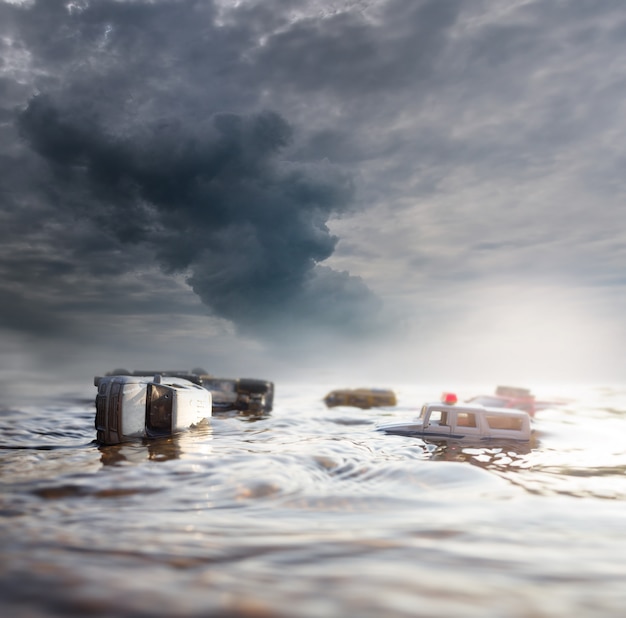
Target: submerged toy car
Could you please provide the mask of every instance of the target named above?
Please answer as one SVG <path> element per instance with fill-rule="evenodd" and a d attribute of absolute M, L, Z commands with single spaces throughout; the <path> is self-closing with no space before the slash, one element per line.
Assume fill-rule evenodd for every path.
<path fill-rule="evenodd" d="M 385 389 L 372 389 L 360 388 L 358 389 L 340 389 L 332 391 L 325 396 L 324 401 L 328 407 L 347 406 L 358 407 L 364 409 L 368 409 L 373 407 L 392 406 L 396 405 L 396 397 L 393 391 Z"/>
<path fill-rule="evenodd" d="M 498 386 L 494 395 L 482 395 L 476 396 L 468 400 L 468 403 L 479 404 L 489 407 L 508 408 L 518 409 L 527 412 L 530 416 L 534 416 L 537 409 L 535 398 L 529 389 L 516 387 Z"/>
<path fill-rule="evenodd" d="M 452 440 L 479 441 L 498 439 L 528 442 L 531 436 L 530 415 L 520 410 L 485 407 L 481 405 L 455 405 L 456 399 L 448 396 L 442 402 L 428 403 L 422 407 L 419 417 L 413 421 L 392 423 L 380 425 L 376 429 L 392 434 L 411 436 L 439 440 L 443 439 Z"/>
<path fill-rule="evenodd" d="M 270 412 L 273 408 L 274 390 L 274 382 L 263 380 L 244 378 L 235 379 L 214 377 L 205 370 L 200 368 L 190 370 L 144 371 L 138 370 L 130 372 L 121 368 L 107 374 L 107 376 L 114 375 L 151 376 L 157 374 L 165 376 L 173 376 L 185 379 L 207 389 L 212 394 L 212 411 L 218 412 L 237 410 L 245 412 L 260 413 Z"/>
<path fill-rule="evenodd" d="M 96 442 L 105 445 L 117 444 L 133 438 L 146 438 L 168 436 L 188 428 L 211 416 L 212 400 L 210 392 L 193 382 L 177 377 L 163 377 L 158 374 L 152 377 L 124 375 L 94 377 L 94 385 L 97 386 L 95 427 L 97 432 Z"/>

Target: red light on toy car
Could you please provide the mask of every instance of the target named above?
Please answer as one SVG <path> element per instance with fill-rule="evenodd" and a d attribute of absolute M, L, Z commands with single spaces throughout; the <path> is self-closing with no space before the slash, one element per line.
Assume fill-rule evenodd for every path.
<path fill-rule="evenodd" d="M 448 392 L 444 392 L 442 395 L 442 403 L 449 405 L 451 405 L 456 404 L 458 400 L 456 395 L 457 394 Z"/>

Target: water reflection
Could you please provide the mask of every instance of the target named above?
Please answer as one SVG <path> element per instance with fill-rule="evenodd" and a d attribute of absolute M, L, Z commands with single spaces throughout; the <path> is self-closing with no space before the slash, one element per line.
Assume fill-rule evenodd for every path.
<path fill-rule="evenodd" d="M 114 466 L 127 462 L 140 463 L 146 461 L 166 461 L 180 458 L 182 452 L 178 436 L 163 438 L 148 440 L 143 440 L 137 443 L 124 443 L 115 445 L 98 447 L 101 454 L 101 461 L 104 466 Z"/>
<path fill-rule="evenodd" d="M 0 412 L 0 488 L 0 547 L 0 610 L 6 616 L 51 615 L 50 606 L 67 615 L 287 616 L 296 612 L 304 618 L 351 615 L 408 617 L 418 613 L 431 616 L 560 616 L 583 615 L 618 616 L 626 605 L 623 583 L 624 518 L 626 495 L 625 390 L 597 395 L 588 404 L 544 412 L 538 417 L 536 438 L 528 444 L 431 442 L 374 431 L 380 416 L 406 415 L 407 411 L 328 412 L 308 390 L 285 390 L 271 416 L 241 413 L 217 414 L 204 426 L 170 437 L 103 447 L 94 443 L 93 406 Z"/>
<path fill-rule="evenodd" d="M 264 420 L 270 416 L 269 412 L 250 410 L 230 410 L 228 411 L 214 411 L 211 418 L 188 430 L 175 435 L 158 438 L 145 438 L 114 445 L 98 447 L 101 454 L 101 463 L 106 466 L 113 466 L 128 462 L 140 463 L 146 461 L 169 461 L 181 458 L 184 454 L 188 454 L 198 450 L 198 445 L 204 444 L 204 440 L 212 435 L 212 420 L 236 419 L 246 423 L 251 423 Z M 201 450 L 205 451 L 204 446 Z"/>
<path fill-rule="evenodd" d="M 208 443 L 212 436 L 212 428 L 208 422 L 192 428 L 188 431 L 173 435 L 159 438 L 145 438 L 114 445 L 98 445 L 101 462 L 104 466 L 115 466 L 127 463 L 139 464 L 147 461 L 162 462 L 180 459 L 188 455 L 200 452 L 205 453 L 210 450 Z"/>
<path fill-rule="evenodd" d="M 441 443 L 432 447 L 431 459 L 435 461 L 446 461 L 465 462 L 486 469 L 501 469 L 517 470 L 527 468 L 531 465 L 527 457 L 532 451 L 532 447 L 527 444 L 513 443 L 506 445 L 500 443 L 496 446 L 470 446 L 459 443 Z"/>
<path fill-rule="evenodd" d="M 269 418 L 271 415 L 270 411 L 250 409 L 251 410 L 213 410 L 212 415 L 213 418 L 237 418 L 245 422 L 253 422 Z"/>

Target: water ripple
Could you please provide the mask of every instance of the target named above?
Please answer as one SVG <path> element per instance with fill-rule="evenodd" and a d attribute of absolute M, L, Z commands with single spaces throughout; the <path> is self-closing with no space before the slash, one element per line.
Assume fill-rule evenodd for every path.
<path fill-rule="evenodd" d="M 530 445 L 439 443 L 375 432 L 376 422 L 414 416 L 421 400 L 416 391 L 397 389 L 404 403 L 395 409 L 375 410 L 326 409 L 320 400 L 328 387 L 284 389 L 271 414 L 256 417 L 234 414 L 216 416 L 206 425 L 170 438 L 104 447 L 94 444 L 93 398 L 78 394 L 47 406 L 0 409 L 0 522 L 0 607 L 5 615 L 198 616 L 293 616 L 312 618 L 331 616 L 521 616 L 620 615 L 626 603 L 623 560 L 626 544 L 623 521 L 626 516 L 626 388 L 586 389 L 563 393 L 568 404 L 539 412 L 535 422 L 535 435 Z"/>

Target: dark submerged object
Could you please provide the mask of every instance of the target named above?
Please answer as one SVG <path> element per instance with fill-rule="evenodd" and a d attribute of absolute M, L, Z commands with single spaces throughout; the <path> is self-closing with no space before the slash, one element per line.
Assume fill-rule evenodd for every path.
<path fill-rule="evenodd" d="M 368 409 L 373 407 L 394 406 L 397 404 L 395 393 L 391 390 L 383 389 L 357 388 L 359 389 L 339 389 L 331 391 L 324 397 L 324 401 L 328 407 L 345 406 L 358 407 L 364 409 Z"/>

